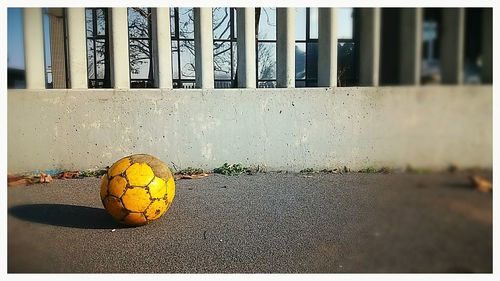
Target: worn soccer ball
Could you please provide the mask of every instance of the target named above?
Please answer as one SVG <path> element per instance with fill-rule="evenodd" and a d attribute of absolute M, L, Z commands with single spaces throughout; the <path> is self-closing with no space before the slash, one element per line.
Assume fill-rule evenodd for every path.
<path fill-rule="evenodd" d="M 143 225 L 159 218 L 166 212 L 172 203 L 175 193 L 175 184 L 174 179 L 167 165 L 157 158 L 146 154 L 136 154 L 130 156 L 124 157 L 113 164 L 102 178 L 100 192 L 100 196 L 103 204 L 107 212 L 117 221 L 124 224 L 134 226 Z"/>

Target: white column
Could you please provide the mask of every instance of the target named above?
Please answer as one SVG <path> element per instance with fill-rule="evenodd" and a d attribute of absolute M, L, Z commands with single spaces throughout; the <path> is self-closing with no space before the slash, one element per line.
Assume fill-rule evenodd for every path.
<path fill-rule="evenodd" d="M 463 84 L 464 57 L 465 13 L 465 8 L 442 8 L 442 26 L 440 58 L 441 78 L 441 82 L 444 84 Z"/>
<path fill-rule="evenodd" d="M 492 8 L 483 8 L 482 11 L 482 58 L 481 79 L 482 83 L 492 84 L 492 75 L 493 65 L 492 67 L 493 60 L 492 55 L 493 35 L 492 31 L 493 27 L 492 14 Z"/>
<path fill-rule="evenodd" d="M 44 54 L 42 10 L 41 8 L 23 8 L 24 17 L 24 40 L 26 84 L 26 89 L 45 89 L 45 83 Z"/>
<path fill-rule="evenodd" d="M 359 15 L 360 30 L 359 41 L 360 60 L 359 71 L 359 84 L 362 86 L 379 86 L 380 47 L 381 25 L 381 12 L 380 8 L 359 8 Z"/>
<path fill-rule="evenodd" d="M 212 7 L 194 8 L 194 25 L 195 57 L 196 88 L 214 88 L 213 53 L 213 42 L 212 19 Z"/>
<path fill-rule="evenodd" d="M 420 85 L 421 72 L 422 50 L 422 36 L 423 28 L 422 24 L 423 20 L 423 8 L 401 8 L 401 29 L 400 44 L 401 48 L 400 57 L 400 83 L 405 84 L 416 85 Z"/>
<path fill-rule="evenodd" d="M 112 18 L 111 29 L 112 33 L 113 67 L 114 89 L 129 89 L 130 87 L 129 53 L 128 32 L 128 17 L 127 8 L 112 8 Z"/>
<path fill-rule="evenodd" d="M 319 8 L 318 13 L 318 87 L 337 87 L 337 29 L 335 8 Z"/>
<path fill-rule="evenodd" d="M 164 8 L 158 7 L 156 9 L 157 17 L 157 21 L 158 63 L 158 68 L 159 88 L 172 88 L 172 77 L 171 54 L 171 46 L 170 23 L 170 12 L 169 8 Z"/>
<path fill-rule="evenodd" d="M 295 87 L 295 13 L 296 15 L 295 8 L 277 8 L 277 16 L 276 14 L 277 22 L 277 87 L 284 88 L 291 88 Z"/>
<path fill-rule="evenodd" d="M 68 37 L 69 56 L 70 82 L 71 89 L 85 89 L 88 87 L 87 72 L 87 61 L 85 17 L 85 8 L 67 8 L 67 15 Z"/>
<path fill-rule="evenodd" d="M 255 8 L 237 8 L 237 46 L 238 62 L 237 71 L 238 87 L 243 88 L 256 88 L 256 61 L 255 38 Z"/>

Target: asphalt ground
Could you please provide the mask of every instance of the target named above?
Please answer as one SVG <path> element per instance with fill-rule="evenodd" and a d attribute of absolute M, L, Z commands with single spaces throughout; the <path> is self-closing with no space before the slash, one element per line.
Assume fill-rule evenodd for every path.
<path fill-rule="evenodd" d="M 313 273 L 356 272 L 360 273 L 389 272 L 492 272 L 492 194 L 479 192 L 470 187 L 466 173 L 409 174 L 370 174 L 358 173 L 336 174 L 319 173 L 308 176 L 296 173 L 263 173 L 235 176 L 212 175 L 199 180 L 180 180 L 176 182 L 176 197 L 168 212 L 159 220 L 142 227 L 123 227 L 115 223 L 103 209 L 99 196 L 99 178 L 90 178 L 55 181 L 49 184 L 40 184 L 8 188 L 8 272 L 41 272 L 192 273 Z M 491 179 L 491 172 L 483 171 Z"/>

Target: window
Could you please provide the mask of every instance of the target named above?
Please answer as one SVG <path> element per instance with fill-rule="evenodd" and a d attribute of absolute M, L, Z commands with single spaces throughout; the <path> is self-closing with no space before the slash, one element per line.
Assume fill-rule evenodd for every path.
<path fill-rule="evenodd" d="M 152 8 L 128 8 L 128 22 L 129 44 L 130 83 L 131 88 L 150 88 L 154 87 L 154 75 L 155 75 L 153 58 L 152 31 Z"/>
<path fill-rule="evenodd" d="M 296 8 L 296 28 L 295 61 L 296 87 L 317 87 L 318 67 L 318 8 Z M 354 54 L 355 50 L 355 42 L 353 34 L 353 8 L 337 8 L 337 34 L 338 38 L 337 55 L 337 72 L 338 86 L 349 86 L 355 83 Z"/>
<path fill-rule="evenodd" d="M 86 8 L 85 12 L 86 24 L 87 56 L 88 82 L 88 88 L 111 88 L 110 70 L 109 49 L 109 31 L 108 10 L 104 8 Z"/>
<path fill-rule="evenodd" d="M 295 59 L 296 87 L 313 87 L 317 86 L 317 77 L 318 61 L 317 52 L 318 46 L 318 8 L 296 8 L 296 30 Z"/>
<path fill-rule="evenodd" d="M 195 60 L 194 37 L 194 16 L 192 8 L 170 8 L 171 31 L 172 59 L 173 88 L 195 88 Z"/>
<path fill-rule="evenodd" d="M 276 8 L 256 8 L 255 16 L 256 18 L 256 26 L 258 26 L 256 37 L 257 37 L 256 43 L 257 85 L 258 88 L 272 88 L 276 87 Z"/>
<path fill-rule="evenodd" d="M 228 88 L 237 87 L 236 73 L 237 67 L 236 14 L 236 8 L 221 7 L 219 8 L 213 8 L 213 14 L 212 12 L 213 22 L 214 66 L 214 84 L 215 88 Z"/>

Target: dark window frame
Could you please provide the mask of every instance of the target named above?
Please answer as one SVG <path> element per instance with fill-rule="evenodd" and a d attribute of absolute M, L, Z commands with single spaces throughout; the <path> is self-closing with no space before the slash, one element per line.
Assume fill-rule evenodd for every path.
<path fill-rule="evenodd" d="M 277 25 L 275 28 L 276 30 L 275 39 L 259 39 L 258 36 L 258 31 L 260 30 L 257 30 L 255 38 L 255 42 L 256 70 L 255 74 L 256 80 L 256 87 L 259 88 L 276 88 L 277 86 L 277 77 L 276 78 L 272 79 L 259 79 L 259 52 L 258 54 L 259 48 L 259 43 L 267 43 L 274 44 L 274 48 L 275 48 L 277 53 Z M 266 8 L 274 8 L 272 7 L 260 7 L 261 11 L 259 17 L 260 17 L 259 22 L 259 24 L 261 19 L 262 21 L 263 10 L 261 9 Z M 268 85 L 271 87 L 262 87 L 260 86 L 260 82 L 264 82 L 263 86 L 264 85 Z M 275 17 L 277 17 L 277 7 L 274 7 L 275 11 Z M 276 72 L 277 70 L 277 56 L 276 59 L 275 64 Z M 276 20 L 276 26 L 277 24 L 277 18 Z M 272 82 L 270 83 L 265 83 L 267 82 Z"/>
<path fill-rule="evenodd" d="M 85 29 L 86 35 L 86 42 L 91 39 L 93 46 L 93 58 L 94 78 L 90 78 L 88 74 L 89 72 L 89 65 L 87 61 L 87 74 L 88 88 L 111 88 L 111 78 L 110 71 L 111 73 L 110 57 L 109 30 L 110 32 L 109 23 L 109 14 L 107 8 L 85 8 L 85 15 L 88 10 L 92 10 L 92 36 L 89 36 L 87 32 L 87 28 Z M 100 79 L 97 74 L 96 43 L 97 40 L 103 40 L 105 52 L 104 57 L 105 71 L 104 78 Z M 105 24 L 104 31 L 104 35 L 99 35 L 97 31 L 97 10 L 102 10 L 104 14 Z M 88 47 L 87 50 L 87 60 L 88 58 Z"/>
<path fill-rule="evenodd" d="M 174 18 L 175 24 L 174 35 L 172 35 L 170 31 L 171 41 L 171 57 L 174 52 L 173 42 L 177 42 L 177 64 L 178 78 L 174 78 L 172 74 L 172 84 L 173 88 L 195 88 L 196 80 L 195 78 L 182 78 L 182 72 L 180 48 L 182 41 L 188 42 L 193 42 L 194 46 L 194 38 L 180 38 L 179 19 L 179 7 L 169 8 L 174 11 Z M 172 64 L 172 72 L 174 66 Z M 194 9 L 192 12 L 194 13 Z M 195 74 L 196 76 L 196 71 Z"/>

